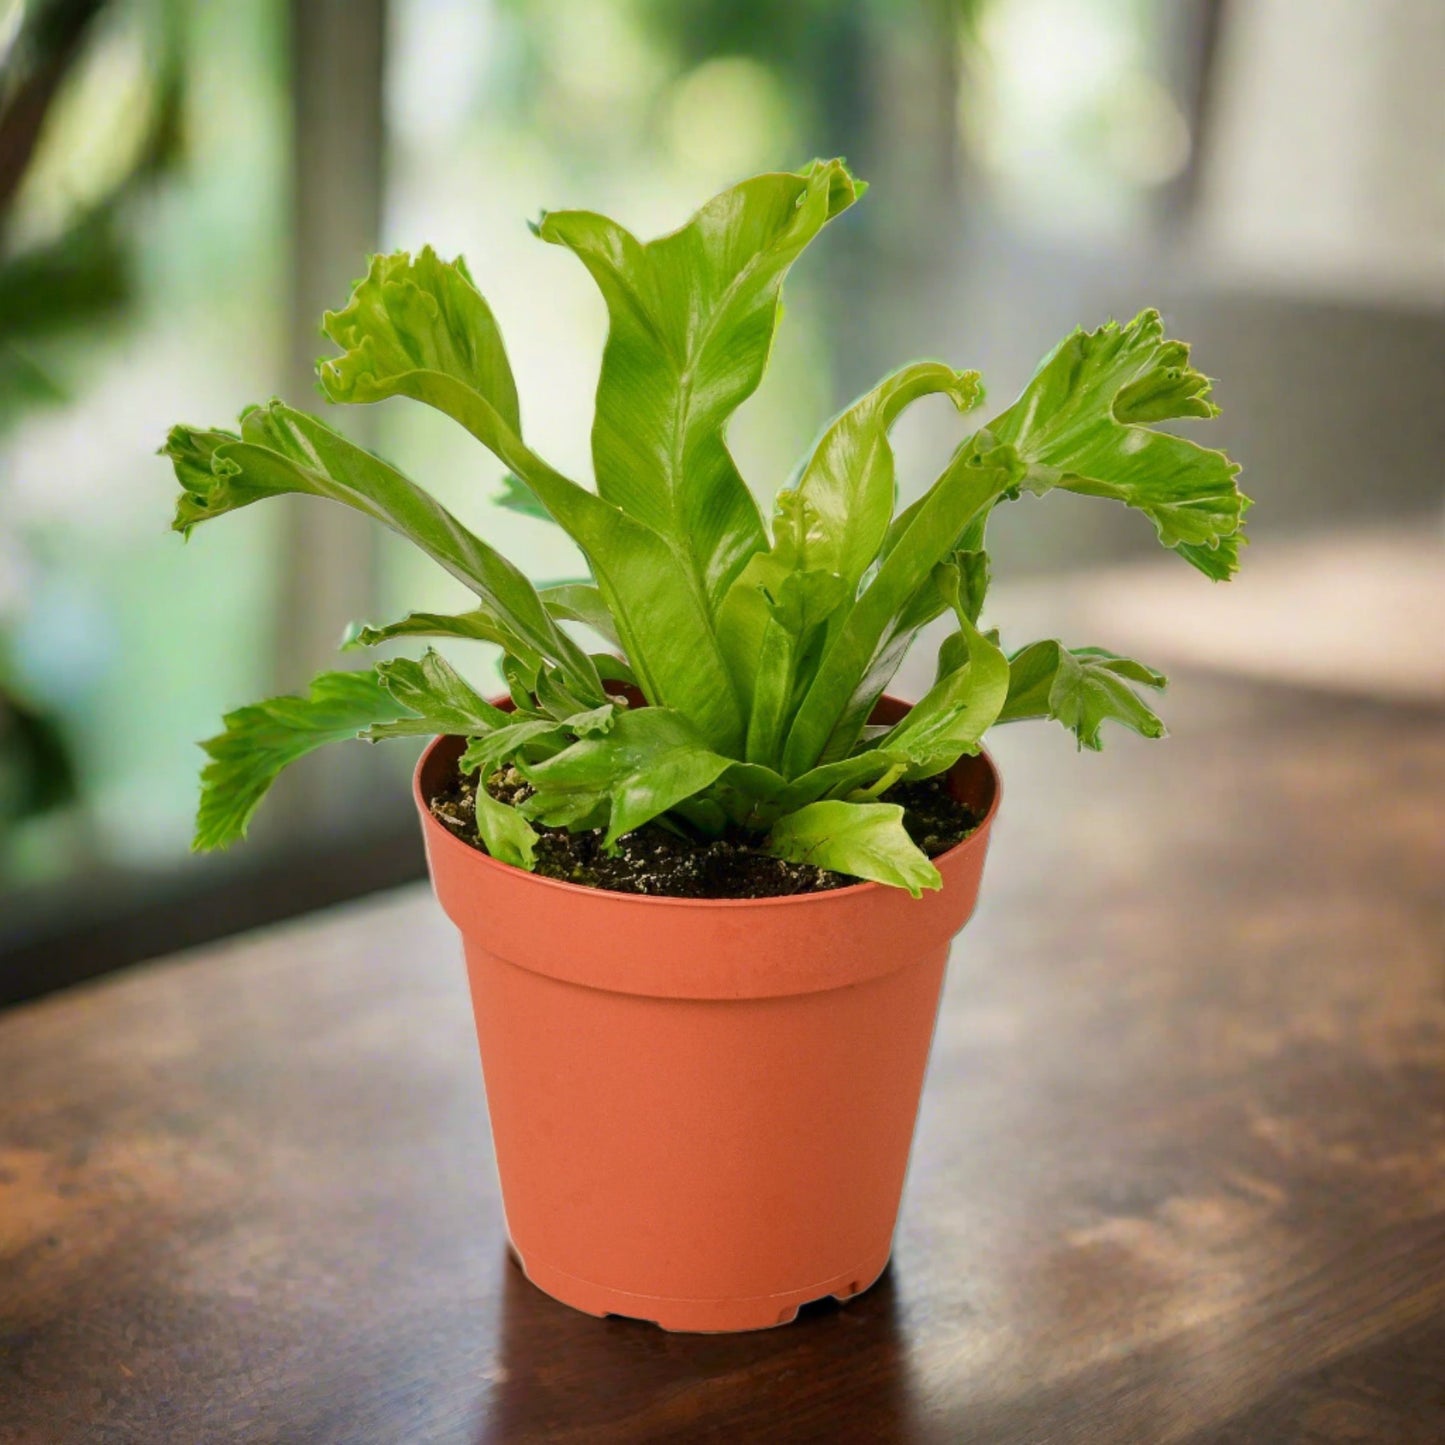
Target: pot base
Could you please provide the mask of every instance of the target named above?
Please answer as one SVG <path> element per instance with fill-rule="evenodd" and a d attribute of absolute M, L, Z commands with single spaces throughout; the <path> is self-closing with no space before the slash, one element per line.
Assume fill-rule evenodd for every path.
<path fill-rule="evenodd" d="M 701 1333 L 733 1333 L 771 1328 L 793 1322 L 802 1306 L 831 1296 L 841 1302 L 859 1295 L 876 1283 L 888 1266 L 889 1255 L 817 1285 L 785 1293 L 745 1298 L 703 1299 L 678 1299 L 632 1293 L 584 1281 L 536 1260 L 526 1261 L 513 1247 L 512 1254 L 528 1280 L 549 1296 L 584 1313 L 599 1317 L 614 1315 L 651 1322 L 670 1332 Z"/>

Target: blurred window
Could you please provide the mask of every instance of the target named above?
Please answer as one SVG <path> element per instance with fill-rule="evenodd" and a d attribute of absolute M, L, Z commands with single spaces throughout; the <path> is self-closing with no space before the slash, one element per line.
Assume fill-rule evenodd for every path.
<path fill-rule="evenodd" d="M 263 507 L 187 549 L 166 529 L 174 484 L 155 452 L 173 421 L 234 418 L 240 400 L 274 391 L 284 316 L 286 117 L 283 8 L 273 0 L 183 8 L 139 1 L 97 6 L 51 103 L 33 157 L 7 211 L 0 304 L 6 320 L 24 304 L 24 321 L 0 333 L 0 685 L 26 712 L 53 721 L 78 782 L 80 806 L 0 821 L 0 888 L 117 864 L 158 865 L 185 855 L 195 794 L 196 740 L 213 731 L 220 711 L 265 688 L 269 680 L 278 517 Z M 26 6 L 11 3 L 0 17 L 12 47 L 25 41 Z"/>

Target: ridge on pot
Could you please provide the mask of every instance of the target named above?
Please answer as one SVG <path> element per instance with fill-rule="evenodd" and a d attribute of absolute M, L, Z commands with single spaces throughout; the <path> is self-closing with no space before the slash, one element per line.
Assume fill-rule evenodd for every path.
<path fill-rule="evenodd" d="M 887 1263 L 950 940 L 973 910 L 1000 789 L 987 756 L 962 759 L 949 777 L 956 796 L 978 808 L 984 820 L 970 837 L 937 859 L 945 887 L 920 899 L 874 884 L 765 900 L 687 900 L 605 892 L 538 876 L 496 861 L 449 833 L 427 806 L 455 764 L 461 741 L 440 737 L 417 765 L 415 792 L 437 895 L 463 937 L 509 1237 L 527 1277 L 548 1293 L 586 1312 L 648 1318 L 671 1330 L 744 1330 L 785 1323 L 810 1299 L 855 1295 L 876 1280 Z M 902 715 L 907 705 L 886 698 L 881 715 Z"/>

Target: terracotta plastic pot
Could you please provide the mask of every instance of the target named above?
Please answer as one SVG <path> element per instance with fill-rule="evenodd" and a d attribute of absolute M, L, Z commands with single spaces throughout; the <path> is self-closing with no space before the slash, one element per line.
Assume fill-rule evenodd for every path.
<path fill-rule="evenodd" d="M 920 898 L 871 882 L 820 894 L 762 900 L 682 900 L 615 893 L 549 880 L 498 862 L 454 837 L 426 807 L 451 777 L 461 740 L 439 737 L 418 764 L 414 787 L 437 897 L 463 936 L 508 1233 L 527 1278 L 549 1294 L 587 1313 L 636 1316 L 678 1331 L 736 1331 L 787 1323 L 808 1300 L 858 1295 L 878 1278 L 888 1261 L 950 941 L 973 911 L 1000 785 L 986 756 L 963 759 L 949 776 L 955 796 L 985 815 L 976 833 L 936 860 L 945 886 Z M 890 722 L 907 706 L 885 698 L 874 718 Z"/>

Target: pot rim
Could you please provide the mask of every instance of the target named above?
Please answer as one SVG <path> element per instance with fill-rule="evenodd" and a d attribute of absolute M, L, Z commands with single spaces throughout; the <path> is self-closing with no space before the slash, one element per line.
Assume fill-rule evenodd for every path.
<path fill-rule="evenodd" d="M 604 900 L 609 898 L 670 908 L 739 910 L 826 904 L 872 891 L 893 894 L 904 890 L 869 880 L 833 889 L 760 898 L 693 898 L 625 892 L 588 886 L 556 879 L 508 864 L 456 836 L 435 817 L 423 788 L 423 775 L 434 754 L 449 741 L 460 740 L 453 735 L 436 735 L 425 747 L 413 772 L 412 791 L 427 837 L 428 848 L 444 847 L 462 850 L 480 865 L 532 885 L 560 891 L 564 895 Z M 1002 778 L 989 752 L 981 746 L 977 754 L 967 756 L 979 759 L 987 770 L 992 786 L 992 799 L 983 817 L 966 838 L 932 859 L 942 874 L 946 862 L 986 842 L 1002 798 Z"/>

